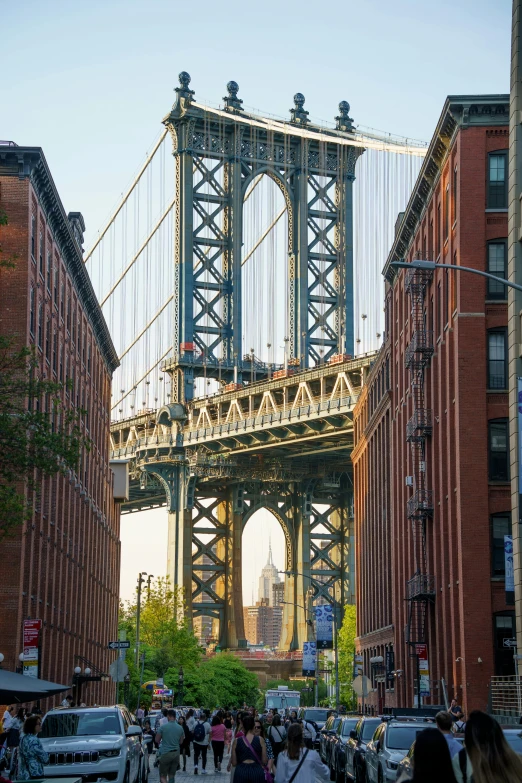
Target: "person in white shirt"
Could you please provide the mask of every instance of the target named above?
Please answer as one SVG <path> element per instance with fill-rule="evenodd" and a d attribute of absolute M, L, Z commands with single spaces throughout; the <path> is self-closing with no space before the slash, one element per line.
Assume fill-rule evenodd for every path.
<path fill-rule="evenodd" d="M 194 710 L 190 709 L 187 713 L 186 719 L 186 723 L 192 735 L 196 724 L 196 720 L 194 716 Z"/>
<path fill-rule="evenodd" d="M 312 750 L 317 734 L 317 732 L 314 724 L 304 719 L 303 719 L 302 723 L 304 743 L 308 749 Z"/>
<path fill-rule="evenodd" d="M 3 717 L 3 731 L 4 733 L 8 731 L 14 718 L 15 709 L 13 706 L 9 706 L 5 711 Z"/>
<path fill-rule="evenodd" d="M 308 749 L 304 747 L 303 727 L 299 723 L 294 723 L 289 726 L 287 740 L 287 750 L 280 753 L 278 758 L 275 779 L 275 783 L 315 783 L 320 780 L 326 783 L 330 780 L 330 769 L 323 764 L 317 751 Z"/>
<path fill-rule="evenodd" d="M 201 754 L 202 764 L 202 774 L 206 774 L 206 769 L 207 753 L 211 728 L 210 724 L 206 720 L 205 715 L 203 712 L 201 717 L 198 719 L 195 725 L 193 737 L 194 759 L 194 774 L 198 774 L 198 765 L 199 757 Z"/>

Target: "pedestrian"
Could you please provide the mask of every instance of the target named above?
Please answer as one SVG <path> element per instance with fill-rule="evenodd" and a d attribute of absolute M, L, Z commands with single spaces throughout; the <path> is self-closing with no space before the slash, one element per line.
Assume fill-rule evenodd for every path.
<path fill-rule="evenodd" d="M 223 722 L 226 730 L 225 737 L 225 753 L 228 755 L 230 751 L 232 739 L 233 721 L 230 711 L 227 711 Z"/>
<path fill-rule="evenodd" d="M 295 710 L 291 710 L 289 716 L 285 723 L 285 727 L 288 732 L 288 730 L 290 725 L 297 722 L 297 713 Z"/>
<path fill-rule="evenodd" d="M 317 780 L 327 782 L 330 778 L 330 769 L 321 762 L 318 752 L 304 747 L 303 726 L 296 722 L 289 726 L 287 740 L 287 749 L 279 755 L 276 771 L 275 783 L 316 783 Z"/>
<path fill-rule="evenodd" d="M 49 760 L 49 756 L 44 750 L 37 735 L 41 730 L 42 724 L 42 720 L 40 716 L 31 716 L 25 720 L 23 728 L 23 735 L 20 741 L 18 752 L 18 771 L 17 778 L 27 780 L 35 778 L 43 778 L 44 766 Z"/>
<path fill-rule="evenodd" d="M 307 720 L 303 718 L 302 724 L 303 730 L 303 734 L 305 745 L 308 749 L 312 750 L 314 745 L 315 740 L 317 735 L 317 728 L 315 723 Z"/>
<path fill-rule="evenodd" d="M 143 723 L 145 716 L 145 712 L 142 704 L 141 706 L 141 703 L 136 711 L 136 717 L 139 725 L 143 727 Z"/>
<path fill-rule="evenodd" d="M 156 735 L 156 740 L 159 744 L 160 757 L 159 762 L 160 779 L 161 783 L 171 783 L 175 780 L 175 775 L 178 769 L 180 757 L 180 744 L 184 737 L 184 732 L 182 727 L 176 721 L 176 713 L 174 709 L 168 709 L 167 714 L 167 722 L 160 726 Z"/>
<path fill-rule="evenodd" d="M 153 752 L 154 744 L 155 733 L 151 726 L 150 720 L 146 719 L 144 723 L 143 734 L 143 740 L 147 747 L 148 755 L 148 769 L 150 773 L 150 758 Z"/>
<path fill-rule="evenodd" d="M 279 755 L 284 750 L 287 733 L 285 728 L 281 724 L 281 718 L 279 714 L 274 714 L 272 721 L 267 730 L 267 737 L 270 741 L 274 754 L 274 762 L 276 766 Z"/>
<path fill-rule="evenodd" d="M 211 729 L 210 725 L 206 719 L 206 715 L 204 711 L 201 711 L 201 714 L 196 723 L 193 735 L 194 761 L 194 774 L 198 775 L 198 763 L 201 754 L 202 766 L 201 774 L 206 774 L 207 753 Z"/>
<path fill-rule="evenodd" d="M 412 766 L 413 766 L 413 777 L 408 773 L 404 773 L 398 778 L 397 783 L 456 783 L 455 775 L 453 769 L 449 746 L 443 734 L 434 728 L 429 728 L 422 731 L 417 735 L 414 747 Z"/>
<path fill-rule="evenodd" d="M 267 757 L 268 760 L 266 769 L 272 777 L 275 770 L 274 762 L 275 762 L 274 754 L 270 740 L 266 738 L 264 725 L 258 717 L 254 724 L 254 733 L 265 741 Z M 265 779 L 268 783 L 267 777 L 265 774 Z"/>
<path fill-rule="evenodd" d="M 192 740 L 192 735 L 186 720 L 184 716 L 180 715 L 178 719 L 178 722 L 182 727 L 184 731 L 184 739 L 181 748 L 183 759 L 183 771 L 186 772 L 186 759 L 190 757 L 190 744 Z"/>
<path fill-rule="evenodd" d="M 234 783 L 265 783 L 265 768 L 268 762 L 265 741 L 254 732 L 254 719 L 251 715 L 247 715 L 242 718 L 244 735 L 235 739 L 232 745 L 231 760 L 232 765 L 235 769 L 234 774 Z"/>
<path fill-rule="evenodd" d="M 73 698 L 71 694 L 69 694 L 61 701 L 61 706 L 65 708 L 69 708 L 72 707 L 73 703 Z"/>
<path fill-rule="evenodd" d="M 194 716 L 194 711 L 193 709 L 189 709 L 187 713 L 186 718 L 187 725 L 192 735 L 193 735 L 194 730 L 196 722 L 196 720 Z M 191 742 L 192 740 L 193 736 L 192 738 L 191 736 Z"/>
<path fill-rule="evenodd" d="M 18 747 L 20 737 L 20 733 L 23 727 L 25 718 L 25 708 L 19 708 L 17 714 L 12 718 L 8 733 L 7 734 L 7 746 L 10 748 Z"/>
<path fill-rule="evenodd" d="M 215 772 L 221 772 L 221 764 L 223 760 L 225 742 L 226 732 L 226 728 L 223 722 L 219 710 L 218 713 L 213 717 L 211 725 L 211 741 L 214 757 Z"/>
<path fill-rule="evenodd" d="M 438 728 L 445 738 L 448 744 L 451 758 L 458 754 L 462 748 L 462 745 L 456 740 L 452 731 L 453 721 L 452 715 L 446 711 L 439 711 L 435 717 L 436 723 Z"/>
<path fill-rule="evenodd" d="M 465 732 L 464 747 L 452 760 L 453 767 L 457 783 L 520 783 L 522 779 L 522 760 L 508 744 L 500 726 L 494 718 L 483 712 L 476 710 L 470 714 L 466 724 Z"/>
<path fill-rule="evenodd" d="M 454 722 L 460 721 L 464 716 L 462 709 L 462 707 L 458 704 L 456 699 L 452 699 L 449 711 L 452 716 Z"/>
<path fill-rule="evenodd" d="M 12 706 L 7 707 L 3 715 L 2 722 L 2 732 L 0 736 L 0 744 L 2 744 L 5 740 L 15 714 L 15 707 L 11 705 Z"/>

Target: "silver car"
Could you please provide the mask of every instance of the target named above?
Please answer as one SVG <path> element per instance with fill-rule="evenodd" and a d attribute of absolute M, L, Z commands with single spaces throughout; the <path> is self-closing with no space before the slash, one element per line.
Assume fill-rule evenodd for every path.
<path fill-rule="evenodd" d="M 433 722 L 429 723 L 421 720 L 408 720 L 392 719 L 381 723 L 376 730 L 371 741 L 367 745 L 365 757 L 367 779 L 369 783 L 392 783 L 396 780 L 399 764 L 406 755 L 414 742 L 418 734 L 430 725 L 433 726 Z"/>
<path fill-rule="evenodd" d="M 124 706 L 77 708 L 60 708 L 49 711 L 44 717 L 39 738 L 45 751 L 49 754 L 49 763 L 44 766 L 44 777 L 81 777 L 87 783 L 145 783 L 147 776 L 144 752 L 142 746 L 142 729 L 133 723 L 132 716 Z"/>

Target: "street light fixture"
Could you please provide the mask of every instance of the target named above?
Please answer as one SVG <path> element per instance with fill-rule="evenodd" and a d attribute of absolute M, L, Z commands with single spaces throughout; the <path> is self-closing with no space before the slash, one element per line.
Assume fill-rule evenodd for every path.
<path fill-rule="evenodd" d="M 415 269 L 433 271 L 438 268 L 449 269 L 473 273 L 496 281 L 504 285 L 509 286 L 517 290 L 522 291 L 522 285 L 514 283 L 508 280 L 474 268 L 451 264 L 437 263 L 433 261 L 419 259 L 415 259 L 410 262 L 402 261 L 392 261 L 389 266 L 396 268 L 411 268 Z"/>
<path fill-rule="evenodd" d="M 280 603 L 282 604 L 299 607 L 300 608 L 304 610 L 305 614 L 305 618 L 306 618 L 307 608 L 303 606 L 296 603 L 284 601 L 285 600 L 281 600 Z M 311 628 L 313 625 L 313 621 L 309 618 L 305 620 L 306 624 L 310 626 Z"/>

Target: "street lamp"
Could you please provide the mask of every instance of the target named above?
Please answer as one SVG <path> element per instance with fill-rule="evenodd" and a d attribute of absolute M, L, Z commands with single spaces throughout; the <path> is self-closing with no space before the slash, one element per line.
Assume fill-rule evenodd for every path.
<path fill-rule="evenodd" d="M 300 608 L 304 610 L 305 614 L 305 623 L 311 627 L 313 626 L 313 622 L 310 618 L 306 619 L 306 615 L 307 611 L 306 607 L 303 606 L 293 602 L 289 602 L 282 600 L 279 602 L 282 604 L 299 607 Z"/>
<path fill-rule="evenodd" d="M 451 269 L 458 271 L 470 272 L 496 281 L 504 285 L 509 286 L 517 290 L 522 291 L 522 286 L 508 280 L 474 268 L 451 264 L 437 263 L 433 261 L 415 259 L 410 262 L 402 261 L 392 261 L 389 266 L 396 268 L 411 268 L 415 269 L 433 271 L 438 268 Z"/>
<path fill-rule="evenodd" d="M 339 664 L 338 645 L 337 622 L 337 610 L 342 606 L 332 597 L 331 602 L 334 609 L 333 613 L 334 631 L 334 645 L 335 659 L 334 663 L 335 671 L 335 692 L 336 710 L 338 710 L 340 702 L 339 679 Z M 312 583 L 313 579 L 311 575 L 302 573 L 300 572 L 287 570 L 279 572 L 289 576 L 300 576 L 304 578 L 308 578 Z"/>

